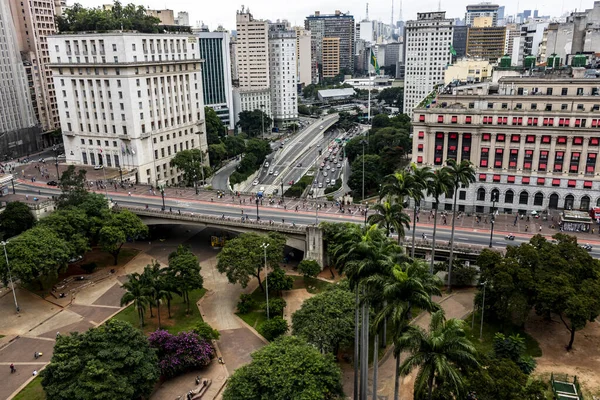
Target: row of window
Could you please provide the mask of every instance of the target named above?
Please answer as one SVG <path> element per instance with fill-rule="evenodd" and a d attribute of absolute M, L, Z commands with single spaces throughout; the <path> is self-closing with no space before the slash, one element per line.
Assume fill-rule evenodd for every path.
<path fill-rule="evenodd" d="M 589 127 L 587 118 L 556 118 L 552 117 L 548 118 L 536 117 L 513 117 L 510 125 L 521 126 L 540 126 L 577 127 L 582 128 L 591 127 L 593 128 L 600 127 L 600 118 L 589 119 Z M 509 117 L 503 117 L 483 116 L 481 121 L 483 125 L 508 125 Z M 443 123 L 458 124 L 460 118 L 456 115 L 450 116 L 438 115 L 436 123 L 445 124 Z M 460 119 L 460 123 L 468 125 L 473 124 L 474 120 L 473 116 L 466 116 Z M 425 115 L 420 114 L 419 117 L 419 122 L 425 122 Z M 600 106 L 595 106 L 594 111 L 600 111 Z"/>
<path fill-rule="evenodd" d="M 525 138 L 525 144 L 536 144 L 538 137 L 541 144 L 552 144 L 553 135 L 529 135 L 513 134 L 509 135 L 501 133 L 497 133 L 494 138 L 496 143 L 505 143 L 509 137 L 511 143 L 520 143 L 523 137 Z M 600 137 L 589 137 L 587 141 L 589 146 L 600 146 Z M 584 136 L 576 136 L 572 138 L 572 145 L 583 145 L 585 140 Z M 554 136 L 556 143 L 566 145 L 568 141 L 568 136 Z M 481 142 L 490 142 L 492 139 L 492 133 L 481 133 Z M 457 140 L 459 134 L 451 131 L 448 135 L 448 140 Z M 437 132 L 435 137 L 436 141 L 444 138 L 444 133 L 440 132 Z M 424 139 L 425 135 L 424 131 L 418 131 L 418 139 Z M 471 133 L 465 133 L 462 135 L 463 139 L 471 139 Z"/>

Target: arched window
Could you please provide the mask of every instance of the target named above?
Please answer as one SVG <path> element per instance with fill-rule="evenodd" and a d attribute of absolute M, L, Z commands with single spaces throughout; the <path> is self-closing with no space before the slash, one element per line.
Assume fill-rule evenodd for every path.
<path fill-rule="evenodd" d="M 493 189 L 491 192 L 491 199 L 492 203 L 494 201 L 498 202 L 499 200 L 499 190 L 497 189 Z"/>
<path fill-rule="evenodd" d="M 551 209 L 557 209 L 558 207 L 559 198 L 558 194 L 554 193 L 550 195 L 549 202 L 549 206 L 547 206 Z"/>
<path fill-rule="evenodd" d="M 523 190 L 520 194 L 519 199 L 519 204 L 522 205 L 527 205 L 528 203 L 528 199 L 529 195 L 528 192 L 524 191 Z"/>
<path fill-rule="evenodd" d="M 600 198 L 598 198 L 596 204 L 597 207 L 600 207 Z"/>
<path fill-rule="evenodd" d="M 572 195 L 567 195 L 565 198 L 564 205 L 564 209 L 569 210 L 573 209 L 574 203 L 574 196 Z"/>
<path fill-rule="evenodd" d="M 534 206 L 542 206 L 543 204 L 543 200 L 544 198 L 543 193 L 539 192 L 537 192 L 534 197 Z"/>
<path fill-rule="evenodd" d="M 586 195 L 581 198 L 580 207 L 580 209 L 584 211 L 588 211 L 590 208 L 590 197 Z"/>
<path fill-rule="evenodd" d="M 514 200 L 514 192 L 511 190 L 507 190 L 505 194 L 504 201 L 504 202 L 508 204 L 512 204 Z"/>
<path fill-rule="evenodd" d="M 485 189 L 483 188 L 479 188 L 477 192 L 477 200 L 480 201 L 485 201 L 486 193 Z"/>

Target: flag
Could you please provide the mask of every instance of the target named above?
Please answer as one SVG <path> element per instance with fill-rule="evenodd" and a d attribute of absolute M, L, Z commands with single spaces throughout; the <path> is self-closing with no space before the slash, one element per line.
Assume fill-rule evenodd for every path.
<path fill-rule="evenodd" d="M 133 148 L 131 150 L 132 155 L 135 155 L 136 154 Z"/>
<path fill-rule="evenodd" d="M 125 153 L 125 147 L 123 143 L 121 143 L 121 151 L 124 156 Z"/>
<path fill-rule="evenodd" d="M 100 148 L 98 148 L 99 153 L 102 154 L 103 150 Z"/>
<path fill-rule="evenodd" d="M 125 146 L 126 152 L 129 156 L 130 153 L 130 150 L 128 146 Z"/>
<path fill-rule="evenodd" d="M 450 46 L 449 51 L 452 56 L 456 56 L 457 54 L 452 44 L 450 44 Z"/>
<path fill-rule="evenodd" d="M 371 64 L 374 68 L 376 73 L 378 74 L 380 69 L 378 64 L 376 56 L 374 54 L 373 49 L 371 49 L 370 58 L 371 56 Z"/>

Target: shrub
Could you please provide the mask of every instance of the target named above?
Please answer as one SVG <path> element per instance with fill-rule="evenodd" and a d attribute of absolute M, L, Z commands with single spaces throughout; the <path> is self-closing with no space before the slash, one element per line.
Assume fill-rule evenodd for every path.
<path fill-rule="evenodd" d="M 94 262 L 90 263 L 88 263 L 81 265 L 81 267 L 87 274 L 91 273 L 97 268 L 97 264 Z"/>
<path fill-rule="evenodd" d="M 267 321 L 261 326 L 260 332 L 269 342 L 284 334 L 289 330 L 287 321 L 280 316 L 275 316 L 277 317 L 272 318 Z"/>
<path fill-rule="evenodd" d="M 219 330 L 214 329 L 207 323 L 203 321 L 199 321 L 193 331 L 201 338 L 207 340 L 218 340 L 220 336 Z"/>
<path fill-rule="evenodd" d="M 249 312 L 254 308 L 256 304 L 251 295 L 244 293 L 240 295 L 240 300 L 237 305 L 238 312 L 242 314 L 245 314 Z"/>
<path fill-rule="evenodd" d="M 321 267 L 317 261 L 313 260 L 303 260 L 299 263 L 298 267 L 298 271 L 304 275 L 306 277 L 316 277 L 321 271 Z"/>
<path fill-rule="evenodd" d="M 207 366 L 215 355 L 214 349 L 209 341 L 202 338 L 197 334 L 193 332 L 181 332 L 177 335 L 173 335 L 164 330 L 157 330 L 150 335 L 148 339 L 150 346 L 156 349 L 159 360 L 159 367 L 163 376 L 168 377 L 173 377 L 186 371 L 192 368 L 198 368 Z"/>
<path fill-rule="evenodd" d="M 285 308 L 287 304 L 285 300 L 281 298 L 274 298 L 269 300 L 269 313 L 271 317 L 276 316 L 281 316 L 283 312 L 284 307 Z M 265 302 L 264 305 L 265 313 L 267 308 L 267 307 Z"/>
<path fill-rule="evenodd" d="M 291 290 L 293 286 L 294 278 L 284 273 L 286 272 L 282 269 L 277 267 L 273 271 L 268 274 L 268 281 L 269 291 L 277 292 L 284 290 Z"/>

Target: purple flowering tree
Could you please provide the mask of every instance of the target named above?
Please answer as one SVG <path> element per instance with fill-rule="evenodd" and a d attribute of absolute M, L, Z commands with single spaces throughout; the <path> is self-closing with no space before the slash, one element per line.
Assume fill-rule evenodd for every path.
<path fill-rule="evenodd" d="M 173 377 L 191 369 L 200 368 L 207 366 L 215 355 L 214 349 L 210 341 L 204 340 L 197 334 L 193 332 L 181 332 L 175 336 L 164 330 L 157 330 L 150 335 L 148 339 L 151 347 L 156 348 L 159 361 L 159 365 L 162 375 L 169 378 Z"/>

